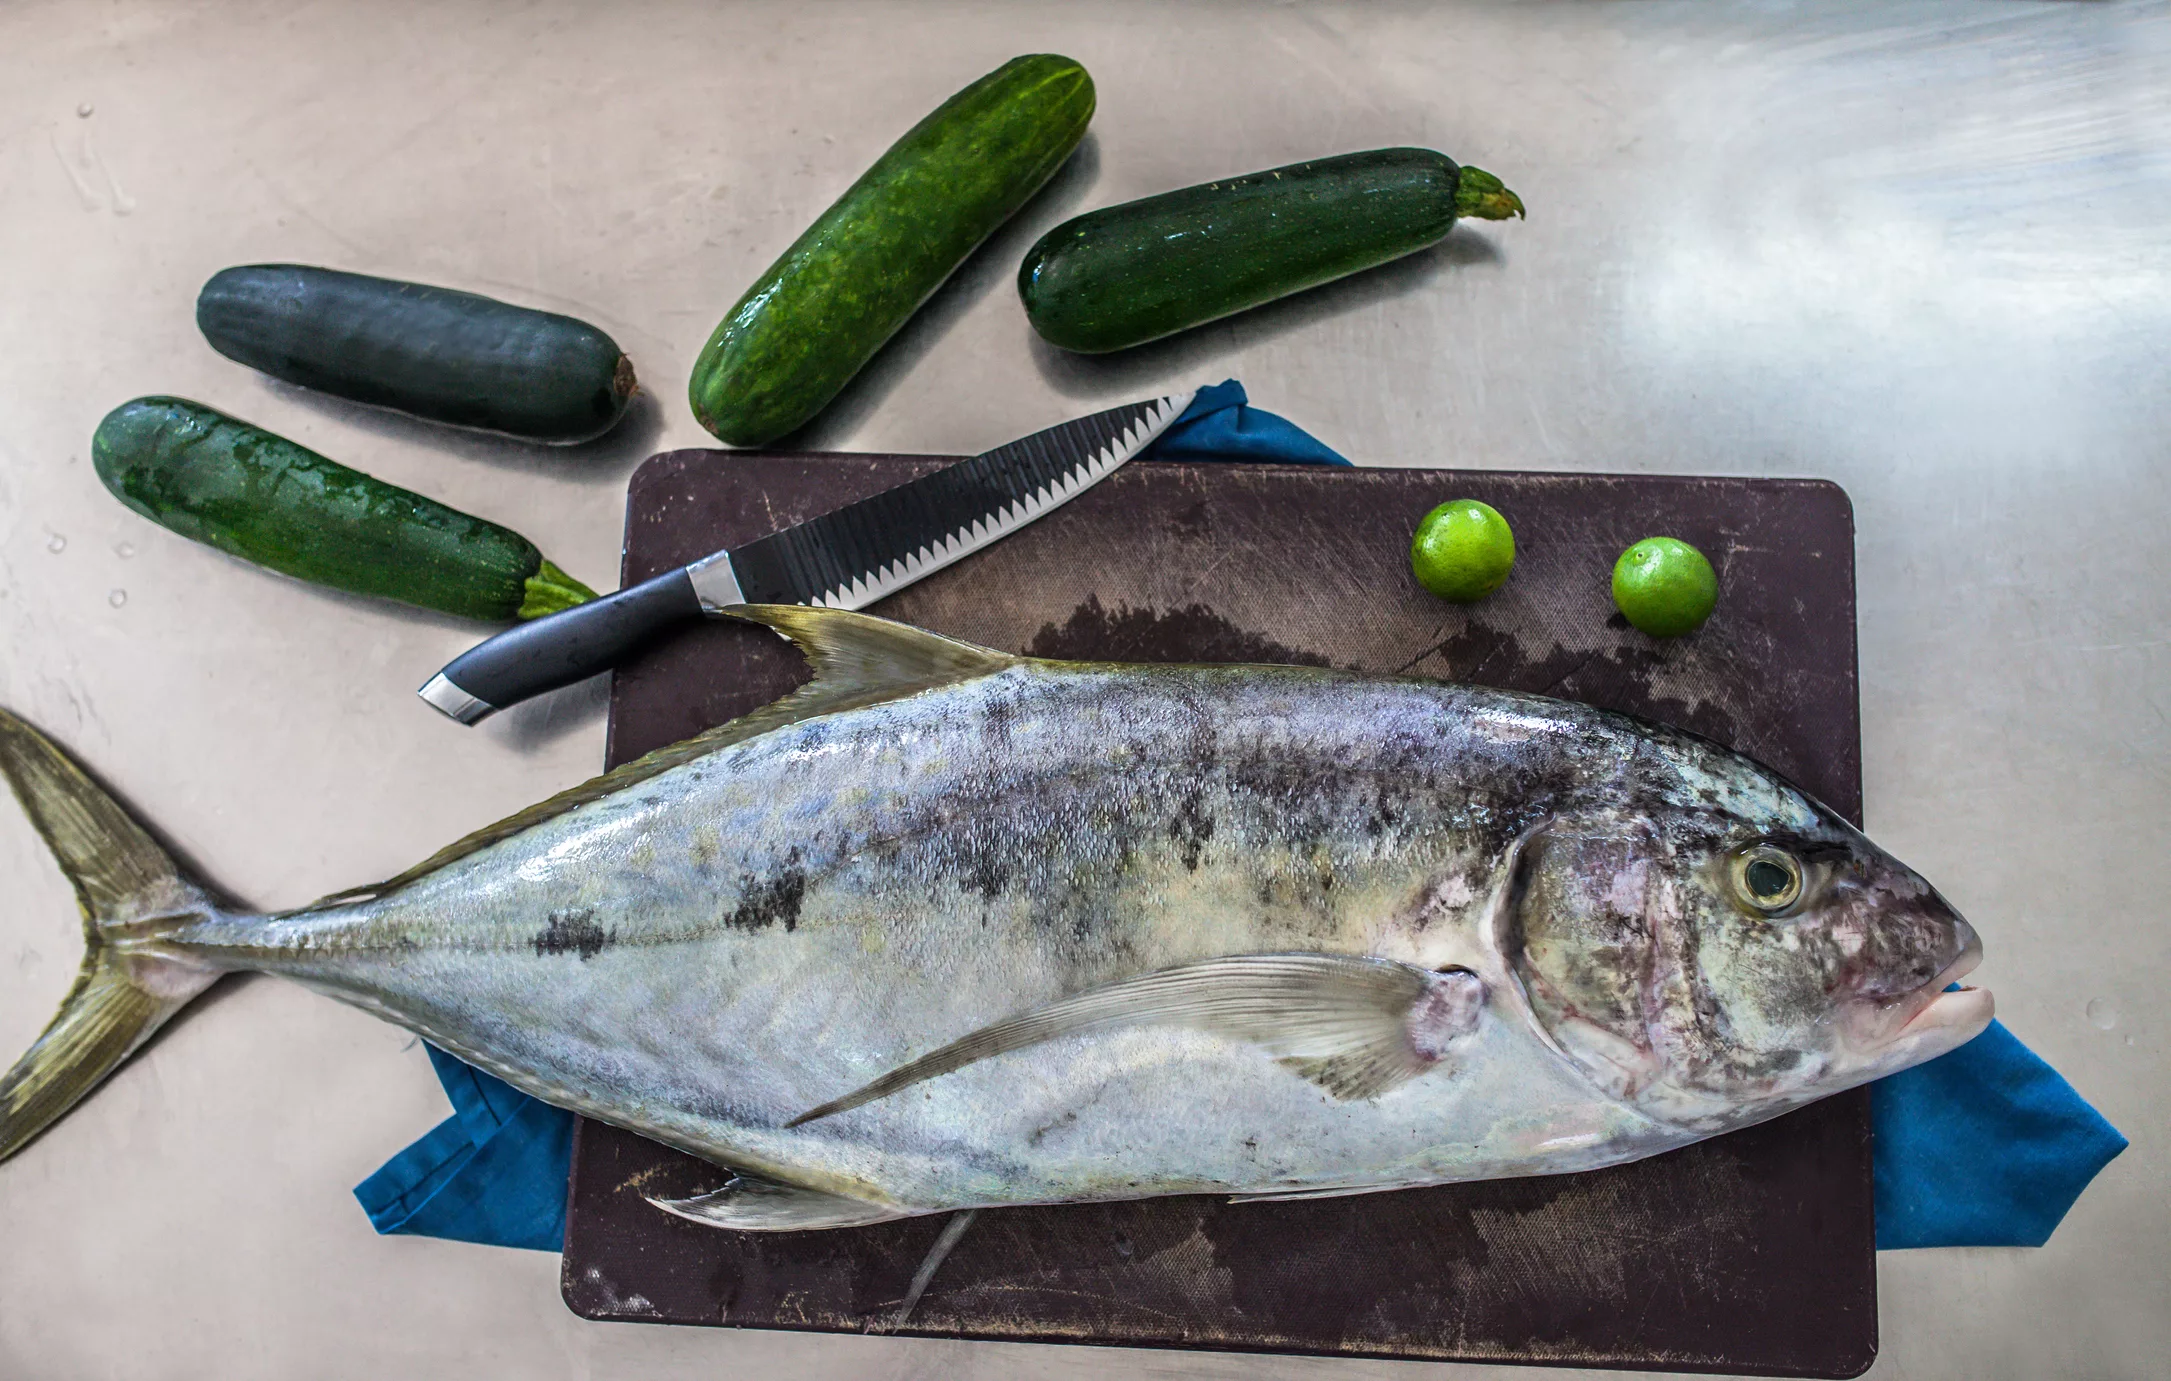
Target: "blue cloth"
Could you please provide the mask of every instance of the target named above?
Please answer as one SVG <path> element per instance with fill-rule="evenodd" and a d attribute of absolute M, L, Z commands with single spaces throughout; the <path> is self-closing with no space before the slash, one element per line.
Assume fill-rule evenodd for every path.
<path fill-rule="evenodd" d="M 2128 1144 L 2064 1080 L 1995 1022 L 1981 1037 L 1945 1056 L 1873 1086 L 1874 1167 L 1878 1247 L 2041 1245 L 2095 1174 Z M 456 1114 L 388 1163 L 354 1191 L 378 1230 L 562 1251 L 572 1118 L 432 1048 L 429 1052 Z M 1165 460 L 1350 464 L 1286 420 L 1250 406 L 1240 383 L 1231 380 L 1201 391 L 1183 415 L 1144 455 Z"/>
<path fill-rule="evenodd" d="M 1872 1086 L 1877 1243 L 1880 1249 L 1966 1245 L 2042 1245 L 2099 1170 L 2126 1148 L 2129 1143 L 2051 1068 L 1995 1020 L 1983 1034 L 1941 1058 L 1888 1077 Z"/>
<path fill-rule="evenodd" d="M 1174 461 L 1309 463 L 1347 466 L 1352 463 L 1278 415 L 1251 406 L 1242 385 L 1233 379 L 1200 390 L 1178 420 L 1140 455 L 1142 459 Z"/>
<path fill-rule="evenodd" d="M 574 1115 L 530 1097 L 430 1045 L 429 1056 L 455 1113 L 385 1164 L 353 1191 L 376 1229 L 383 1234 L 401 1233 L 562 1252 Z"/>

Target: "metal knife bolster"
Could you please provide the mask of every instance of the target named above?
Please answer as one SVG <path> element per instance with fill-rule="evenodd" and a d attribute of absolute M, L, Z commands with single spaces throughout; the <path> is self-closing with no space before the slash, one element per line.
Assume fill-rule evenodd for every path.
<path fill-rule="evenodd" d="M 449 717 L 464 725 L 473 725 L 495 711 L 496 707 L 467 692 L 451 680 L 445 670 L 440 670 L 417 692 L 423 699 Z"/>
<path fill-rule="evenodd" d="M 684 570 L 705 614 L 712 617 L 719 615 L 724 609 L 749 602 L 733 568 L 730 551 L 720 551 L 687 565 Z"/>

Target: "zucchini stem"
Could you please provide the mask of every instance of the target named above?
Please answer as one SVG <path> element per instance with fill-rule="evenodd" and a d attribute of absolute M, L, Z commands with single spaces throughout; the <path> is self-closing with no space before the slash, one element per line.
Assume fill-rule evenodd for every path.
<path fill-rule="evenodd" d="M 1453 208 L 1458 217 L 1500 220 L 1511 217 L 1525 218 L 1524 202 L 1494 175 L 1477 168 L 1464 166 L 1460 171 Z"/>
<path fill-rule="evenodd" d="M 537 572 L 525 580 L 523 601 L 516 615 L 521 620 L 533 619 L 596 599 L 596 592 L 563 571 L 545 557 Z"/>

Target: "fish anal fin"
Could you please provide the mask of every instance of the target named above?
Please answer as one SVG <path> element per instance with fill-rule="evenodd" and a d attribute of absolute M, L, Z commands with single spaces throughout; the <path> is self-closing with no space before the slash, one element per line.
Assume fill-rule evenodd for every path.
<path fill-rule="evenodd" d="M 804 651 L 815 674 L 807 685 L 746 715 L 650 753 L 564 791 L 448 845 L 419 864 L 383 882 L 335 893 L 310 904 L 315 909 L 387 894 L 439 868 L 560 815 L 722 748 L 806 719 L 870 705 L 1003 670 L 1022 659 L 892 621 L 853 612 L 799 605 L 742 605 L 724 609 L 730 616 L 768 626 Z"/>
<path fill-rule="evenodd" d="M 706 1226 L 753 1232 L 789 1232 L 862 1226 L 908 1216 L 896 1208 L 822 1191 L 787 1185 L 739 1172 L 720 1189 L 679 1200 L 647 1195 L 649 1202 L 661 1210 Z"/>
<path fill-rule="evenodd" d="M 787 1125 L 797 1126 L 843 1112 L 987 1058 L 1068 1036 L 1151 1026 L 1187 1027 L 1258 1045 L 1297 1073 L 1344 1099 L 1373 1097 L 1440 1064 L 1454 1039 L 1477 1029 L 1486 985 L 1466 969 L 1434 972 L 1386 959 L 1322 953 L 1279 953 L 1219 958 L 1165 969 L 1083 992 L 986 1027 L 898 1068 L 853 1092 L 808 1111 Z"/>

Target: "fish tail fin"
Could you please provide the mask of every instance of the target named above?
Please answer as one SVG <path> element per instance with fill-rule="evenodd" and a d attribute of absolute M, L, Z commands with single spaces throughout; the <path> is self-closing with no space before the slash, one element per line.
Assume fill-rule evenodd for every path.
<path fill-rule="evenodd" d="M 46 737 L 14 715 L 0 709 L 0 770 L 76 892 L 84 919 L 85 951 L 80 973 L 56 1016 L 29 1050 L 0 1079 L 0 1162 L 9 1158 L 74 1106 L 178 1011 L 220 977 L 218 968 L 156 950 L 160 938 L 221 913 L 216 903 L 120 805 Z"/>

